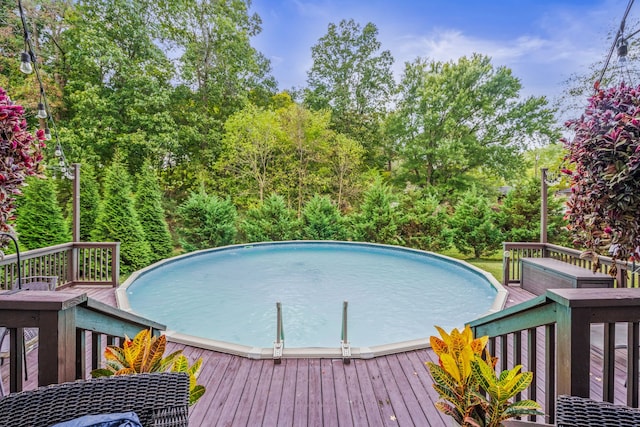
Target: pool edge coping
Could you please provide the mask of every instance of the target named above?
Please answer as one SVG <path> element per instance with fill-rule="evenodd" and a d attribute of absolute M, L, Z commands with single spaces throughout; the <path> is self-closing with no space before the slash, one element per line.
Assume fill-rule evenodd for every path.
<path fill-rule="evenodd" d="M 161 260 L 142 269 L 134 272 L 117 288 L 115 293 L 117 307 L 124 311 L 139 315 L 131 308 L 127 294 L 128 287 L 139 277 L 161 265 L 208 252 L 257 246 L 304 243 L 353 244 L 364 246 L 381 247 L 395 250 L 426 254 L 459 264 L 484 277 L 497 292 L 492 305 L 490 309 L 478 318 L 497 312 L 503 309 L 506 303 L 508 291 L 493 275 L 465 261 L 437 253 L 399 246 L 366 242 L 337 241 L 333 240 L 298 240 L 294 241 L 264 242 L 238 244 L 200 250 Z M 166 330 L 165 334 L 168 341 L 191 346 L 252 359 L 274 359 L 273 347 L 255 347 L 180 333 L 172 330 Z M 367 347 L 351 347 L 351 358 L 358 359 L 368 359 L 386 355 L 430 348 L 429 339 L 425 338 L 412 340 Z M 290 348 L 284 347 L 282 351 L 282 358 L 343 358 L 341 347 L 335 347 L 300 347 Z"/>

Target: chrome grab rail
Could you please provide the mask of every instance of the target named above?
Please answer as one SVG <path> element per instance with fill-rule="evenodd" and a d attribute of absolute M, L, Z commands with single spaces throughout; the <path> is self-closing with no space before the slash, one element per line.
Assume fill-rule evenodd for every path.
<path fill-rule="evenodd" d="M 344 363 L 348 364 L 350 363 L 351 353 L 350 344 L 348 340 L 347 322 L 348 306 L 348 301 L 343 301 L 342 320 L 341 345 L 342 355 Z"/>
<path fill-rule="evenodd" d="M 279 364 L 281 361 L 284 345 L 284 334 L 282 318 L 282 309 L 281 302 L 276 302 L 277 316 L 276 339 L 274 342 L 273 356 L 275 364 Z"/>

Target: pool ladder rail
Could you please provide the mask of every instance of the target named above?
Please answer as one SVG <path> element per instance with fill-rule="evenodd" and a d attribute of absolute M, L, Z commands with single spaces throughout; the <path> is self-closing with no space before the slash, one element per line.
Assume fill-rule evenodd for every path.
<path fill-rule="evenodd" d="M 277 317 L 276 332 L 276 340 L 274 341 L 273 358 L 275 364 L 280 364 L 283 355 L 284 343 L 284 334 L 282 316 L 282 307 L 281 302 L 276 302 Z M 348 301 L 344 301 L 343 304 L 342 316 L 341 347 L 341 351 L 344 364 L 349 364 L 351 359 L 351 348 L 348 339 L 347 321 L 348 315 Z"/>

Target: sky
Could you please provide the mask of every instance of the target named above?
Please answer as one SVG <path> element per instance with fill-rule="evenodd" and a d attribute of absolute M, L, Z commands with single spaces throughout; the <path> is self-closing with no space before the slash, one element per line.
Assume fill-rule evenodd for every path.
<path fill-rule="evenodd" d="M 589 66 L 605 59 L 611 46 L 610 34 L 617 32 L 629 0 L 351 0 L 253 0 L 250 11 L 258 13 L 262 20 L 262 32 L 252 40 L 252 45 L 270 59 L 274 76 L 281 90 L 306 86 L 307 72 L 312 64 L 311 49 L 326 32 L 329 24 L 352 18 L 363 27 L 369 22 L 376 25 L 382 50 L 389 50 L 394 58 L 393 72 L 398 82 L 405 63 L 419 57 L 442 61 L 455 61 L 460 57 L 478 53 L 491 57 L 494 66 L 506 66 L 522 81 L 522 96 L 546 96 L 551 102 L 559 97 L 566 86 L 566 81 L 572 74 L 588 72 Z M 627 23 L 637 22 L 640 15 L 640 3 L 631 8 Z"/>

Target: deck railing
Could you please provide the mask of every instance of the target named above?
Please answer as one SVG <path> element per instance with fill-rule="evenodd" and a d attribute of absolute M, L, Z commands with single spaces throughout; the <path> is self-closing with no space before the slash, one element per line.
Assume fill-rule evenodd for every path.
<path fill-rule="evenodd" d="M 23 291 L 5 293 L 0 301 L 0 325 L 6 326 L 10 332 L 9 362 L 10 366 L 10 392 L 20 391 L 23 387 L 23 328 L 30 327 L 38 328 L 37 370 L 39 386 L 60 383 L 88 377 L 91 370 L 98 368 L 102 358 L 102 352 L 106 344 L 113 344 L 117 338 L 133 337 L 141 330 L 151 328 L 153 334 L 158 335 L 165 326 L 88 298 L 86 294 L 79 294 L 69 292 Z"/>
<path fill-rule="evenodd" d="M 499 369 L 503 370 L 520 364 L 527 370 L 534 373 L 534 382 L 521 398 L 528 398 L 540 402 L 547 417 L 546 422 L 553 423 L 555 419 L 555 400 L 558 395 L 565 394 L 624 404 L 638 408 L 639 382 L 638 372 L 640 337 L 640 294 L 637 289 L 555 289 L 531 300 L 474 321 L 470 324 L 476 336 L 488 335 L 490 352 L 499 358 Z M 616 381 L 615 371 L 626 372 L 626 382 Z"/>
<path fill-rule="evenodd" d="M 33 276 L 58 276 L 58 288 L 62 288 L 72 285 L 102 285 L 115 287 L 119 286 L 119 242 L 72 242 L 44 248 L 27 251 L 20 254 L 21 270 L 22 277 Z M 18 277 L 17 258 L 16 254 L 12 254 L 0 259 L 0 288 L 6 290 L 12 288 Z"/>
<path fill-rule="evenodd" d="M 590 257 L 581 258 L 582 251 L 546 243 L 533 243 L 505 242 L 503 245 L 504 249 L 503 268 L 503 286 L 520 283 L 521 271 L 520 259 L 525 258 L 538 258 L 545 257 L 552 258 L 588 269 L 592 269 L 594 260 Z M 640 283 L 640 265 L 636 265 L 635 261 L 631 262 L 616 260 L 615 265 L 616 271 L 614 284 L 615 288 L 637 288 Z M 611 257 L 597 256 L 599 267 L 595 270 L 609 275 L 614 264 Z"/>

